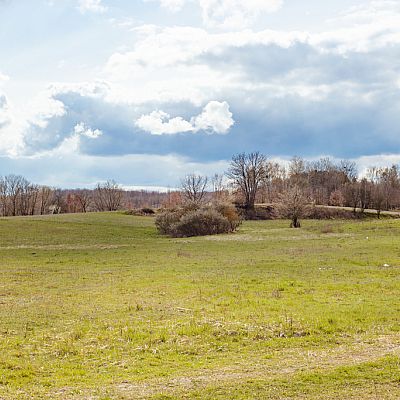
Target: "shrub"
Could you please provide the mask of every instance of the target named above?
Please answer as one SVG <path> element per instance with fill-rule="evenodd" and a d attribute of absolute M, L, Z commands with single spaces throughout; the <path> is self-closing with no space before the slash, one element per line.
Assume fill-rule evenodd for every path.
<path fill-rule="evenodd" d="M 230 221 L 221 214 L 214 210 L 204 210 L 193 211 L 186 214 L 182 217 L 178 223 L 174 225 L 173 237 L 184 237 L 199 236 L 212 235 L 224 233 L 229 233 L 231 230 Z"/>
<path fill-rule="evenodd" d="M 155 213 L 155 212 L 152 208 L 146 207 L 145 207 L 140 210 L 142 214 L 147 215 L 154 215 Z"/>
<path fill-rule="evenodd" d="M 149 208 L 145 207 L 147 208 L 135 209 L 131 209 L 124 212 L 124 214 L 128 215 L 139 216 L 150 216 L 155 214 L 155 211 L 151 208 Z"/>
<path fill-rule="evenodd" d="M 155 221 L 158 231 L 162 234 L 166 234 L 175 237 L 183 237 L 200 236 L 227 233 L 235 231 L 240 224 L 241 220 L 234 207 L 227 205 L 219 205 L 212 208 L 203 208 L 189 207 L 178 209 L 165 211 L 157 216 Z"/>
<path fill-rule="evenodd" d="M 235 231 L 241 224 L 242 222 L 242 218 L 238 212 L 236 207 L 233 205 L 229 203 L 219 203 L 215 205 L 215 210 L 219 213 L 229 221 L 231 231 Z"/>
<path fill-rule="evenodd" d="M 171 234 L 174 230 L 175 225 L 180 221 L 180 219 L 183 215 L 183 210 L 169 210 L 163 212 L 156 217 L 155 223 L 158 230 L 161 234 L 167 234 L 167 235 Z"/>

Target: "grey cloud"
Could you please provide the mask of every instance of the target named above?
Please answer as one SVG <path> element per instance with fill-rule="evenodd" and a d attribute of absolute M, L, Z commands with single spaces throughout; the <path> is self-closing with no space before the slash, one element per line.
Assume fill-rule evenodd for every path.
<path fill-rule="evenodd" d="M 82 122 L 95 129 L 100 129 L 104 134 L 97 139 L 81 138 L 81 153 L 96 156 L 122 156 L 132 154 L 149 154 L 162 155 L 175 154 L 201 162 L 205 162 L 228 159 L 235 153 L 257 149 L 271 155 L 289 155 L 298 154 L 312 157 L 328 152 L 335 157 L 350 157 L 387 152 L 391 152 L 400 146 L 400 125 L 398 120 L 400 113 L 400 100 L 396 90 L 377 94 L 373 101 L 358 101 L 357 97 L 348 98 L 339 88 L 322 101 L 315 101 L 296 95 L 288 95 L 277 99 L 273 94 L 261 90 L 257 91 L 225 92 L 222 97 L 228 101 L 237 122 L 228 136 L 210 136 L 205 133 L 158 136 L 150 135 L 134 126 L 134 122 L 138 116 L 155 109 L 156 106 L 172 115 L 181 115 L 186 118 L 200 111 L 191 105 L 184 103 L 146 104 L 139 107 L 112 104 L 99 97 L 88 97 L 72 92 L 58 94 L 56 98 L 63 102 L 67 111 L 65 115 L 56 117 L 50 120 L 46 129 L 35 125 L 26 137 L 26 144 L 32 153 L 56 147 L 67 137 L 71 135 L 76 124 Z"/>
<path fill-rule="evenodd" d="M 366 52 L 359 52 L 353 51 L 343 54 L 336 52 L 326 52 L 307 43 L 297 41 L 287 48 L 274 44 L 264 45 L 260 44 L 237 47 L 230 46 L 217 53 L 209 52 L 202 55 L 196 59 L 194 63 L 204 63 L 220 70 L 241 72 L 249 81 L 268 82 L 278 79 L 300 83 L 317 84 L 332 84 L 345 81 L 366 85 L 387 83 L 398 77 L 400 69 L 400 44 Z"/>

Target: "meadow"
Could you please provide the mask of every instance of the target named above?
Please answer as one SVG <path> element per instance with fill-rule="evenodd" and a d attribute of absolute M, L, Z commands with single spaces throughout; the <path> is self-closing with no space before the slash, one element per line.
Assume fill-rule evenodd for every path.
<path fill-rule="evenodd" d="M 352 221 L 303 221 L 301 230 L 288 229 L 288 221 L 263 221 L 245 222 L 235 234 L 196 238 L 175 239 L 159 236 L 150 217 L 138 217 L 116 212 L 0 219 L 0 399 L 336 399 L 400 399 L 400 220 L 393 219 Z"/>

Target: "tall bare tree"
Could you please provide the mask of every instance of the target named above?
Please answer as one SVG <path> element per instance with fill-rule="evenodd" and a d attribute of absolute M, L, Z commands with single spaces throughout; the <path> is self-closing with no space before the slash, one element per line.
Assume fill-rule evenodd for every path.
<path fill-rule="evenodd" d="M 5 177 L 7 189 L 7 193 L 9 202 L 9 215 L 16 216 L 18 212 L 18 205 L 22 188 L 27 182 L 25 178 L 21 176 L 17 175 L 9 175 Z"/>
<path fill-rule="evenodd" d="M 21 187 L 19 203 L 19 215 L 34 215 L 35 213 L 37 203 L 39 194 L 39 186 L 32 184 L 25 180 L 22 183 Z"/>
<path fill-rule="evenodd" d="M 39 209 L 40 215 L 43 215 L 49 212 L 49 207 L 51 204 L 53 196 L 53 191 L 54 190 L 49 187 L 45 186 L 41 186 L 39 189 Z"/>
<path fill-rule="evenodd" d="M 265 178 L 266 172 L 266 156 L 257 151 L 249 154 L 244 153 L 238 154 L 233 156 L 230 165 L 230 167 L 227 173 L 227 177 L 231 180 L 234 186 L 241 194 L 243 196 L 245 208 L 253 211 L 257 194 Z"/>

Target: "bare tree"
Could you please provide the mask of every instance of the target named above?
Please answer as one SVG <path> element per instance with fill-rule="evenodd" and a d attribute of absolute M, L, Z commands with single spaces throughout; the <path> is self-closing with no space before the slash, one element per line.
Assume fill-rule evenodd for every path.
<path fill-rule="evenodd" d="M 12 216 L 16 216 L 18 212 L 18 204 L 21 191 L 23 185 L 27 183 L 26 179 L 21 176 L 17 175 L 9 175 L 5 177 L 7 191 L 7 195 L 9 202 L 9 208 L 10 206 L 9 212 Z"/>
<path fill-rule="evenodd" d="M 238 154 L 232 157 L 229 169 L 227 173 L 228 178 L 231 179 L 234 186 L 244 198 L 244 205 L 246 209 L 253 211 L 257 194 L 265 178 L 266 172 L 266 157 L 257 151 L 249 154 L 244 153 Z"/>
<path fill-rule="evenodd" d="M 296 156 L 290 160 L 288 171 L 289 179 L 291 185 L 295 185 L 304 187 L 306 185 L 307 181 L 307 172 L 308 166 L 306 162 L 303 158 Z"/>
<path fill-rule="evenodd" d="M 75 195 L 76 197 L 77 203 L 79 204 L 81 212 L 86 213 L 88 210 L 92 202 L 92 198 L 91 193 L 89 190 L 78 190 Z"/>
<path fill-rule="evenodd" d="M 223 201 L 227 196 L 227 192 L 226 187 L 224 181 L 224 176 L 225 175 L 216 173 L 212 178 L 213 192 L 213 196 L 215 201 L 218 202 Z"/>
<path fill-rule="evenodd" d="M 267 161 L 265 165 L 265 178 L 262 186 L 263 190 L 262 197 L 262 201 L 263 203 L 267 202 L 272 203 L 276 199 L 278 194 L 285 190 L 287 183 L 287 171 L 285 167 L 276 162 Z"/>
<path fill-rule="evenodd" d="M 353 213 L 356 213 L 360 200 L 360 188 L 359 184 L 360 183 L 355 180 L 354 181 L 347 183 L 344 187 L 344 195 L 346 203 L 347 204 L 352 207 L 353 207 Z"/>
<path fill-rule="evenodd" d="M 50 207 L 52 211 L 53 214 L 58 214 L 67 212 L 67 204 L 65 196 L 65 193 L 60 189 L 55 189 L 53 192 L 53 199 L 52 197 L 53 203 L 51 207 Z"/>
<path fill-rule="evenodd" d="M 19 215 L 34 215 L 35 213 L 39 193 L 39 189 L 37 185 L 30 184 L 29 182 L 25 180 L 22 185 L 20 194 L 19 205 Z"/>
<path fill-rule="evenodd" d="M 53 196 L 53 191 L 54 190 L 49 187 L 45 186 L 41 186 L 39 189 L 39 209 L 40 215 L 44 215 L 45 214 L 49 211 L 49 207 L 51 204 Z"/>
<path fill-rule="evenodd" d="M 390 168 L 388 167 L 380 169 L 379 176 L 379 180 L 383 188 L 385 196 L 385 205 L 386 211 L 394 207 L 394 203 L 396 198 L 396 194 L 400 186 L 400 180 L 398 167 L 396 165 L 392 165 Z"/>
<path fill-rule="evenodd" d="M 307 208 L 308 203 L 307 199 L 302 190 L 299 186 L 296 185 L 286 190 L 287 191 L 281 194 L 279 202 L 277 206 L 279 212 L 282 216 L 290 219 L 291 221 L 290 228 L 300 228 L 301 226 L 299 219 L 303 217 L 305 212 Z"/>
<path fill-rule="evenodd" d="M 371 204 L 372 190 L 372 185 L 366 178 L 362 178 L 358 184 L 359 188 L 360 206 L 361 212 L 363 213 L 365 209 L 369 208 L 370 202 Z"/>
<path fill-rule="evenodd" d="M 108 182 L 98 184 L 94 191 L 94 198 L 93 198 L 95 206 L 98 211 L 114 211 L 118 210 L 121 206 L 123 197 L 123 191 L 119 185 L 113 180 L 106 181 Z"/>
<path fill-rule="evenodd" d="M 193 174 L 188 174 L 185 178 L 181 180 L 181 189 L 184 201 L 190 203 L 199 204 L 203 201 L 205 197 L 207 184 L 208 182 L 208 178 L 204 176 Z"/>
<path fill-rule="evenodd" d="M 6 216 L 8 211 L 8 192 L 7 181 L 4 177 L 0 178 L 0 206 L 1 214 L 2 216 Z"/>
<path fill-rule="evenodd" d="M 348 160 L 341 160 L 339 164 L 339 171 L 340 171 L 344 174 L 345 178 L 344 183 L 352 181 L 356 179 L 358 173 L 356 163 L 352 161 Z"/>
<path fill-rule="evenodd" d="M 383 188 L 381 184 L 374 184 L 372 188 L 372 199 L 371 199 L 373 207 L 374 207 L 377 213 L 378 219 L 380 218 L 381 213 L 385 200 L 385 193 Z"/>

